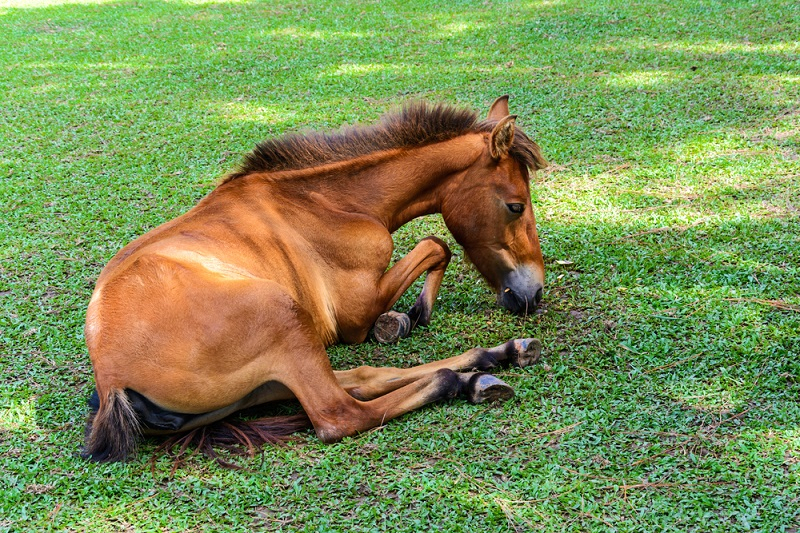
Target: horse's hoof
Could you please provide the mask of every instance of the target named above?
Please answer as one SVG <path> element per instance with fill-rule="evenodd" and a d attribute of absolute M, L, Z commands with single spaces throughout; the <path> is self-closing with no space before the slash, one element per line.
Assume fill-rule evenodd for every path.
<path fill-rule="evenodd" d="M 532 338 L 526 339 L 517 339 L 513 341 L 514 351 L 511 360 L 512 365 L 524 368 L 535 363 L 540 359 L 542 350 L 542 344 L 538 339 Z"/>
<path fill-rule="evenodd" d="M 469 382 L 467 393 L 467 397 L 470 402 L 476 404 L 506 401 L 514 397 L 515 393 L 513 388 L 498 378 L 491 374 L 478 373 Z"/>
<path fill-rule="evenodd" d="M 396 342 L 401 338 L 406 337 L 410 334 L 412 327 L 411 321 L 408 314 L 390 311 L 379 316 L 373 328 L 373 335 L 378 342 L 383 343 L 392 343 Z"/>

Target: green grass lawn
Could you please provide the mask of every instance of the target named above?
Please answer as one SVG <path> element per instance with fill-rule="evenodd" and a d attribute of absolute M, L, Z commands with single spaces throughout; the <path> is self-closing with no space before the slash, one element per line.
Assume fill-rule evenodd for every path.
<path fill-rule="evenodd" d="M 518 1 L 265 2 L 196 0 L 93 2 L 0 0 L 0 531 L 254 531 L 741 531 L 797 532 L 800 525 L 800 5 L 795 1 Z M 327 446 L 308 433 L 301 441 L 239 462 L 246 470 L 228 471 L 197 455 L 171 475 L 168 457 L 147 464 L 157 441 L 145 441 L 136 459 L 126 464 L 90 464 L 77 457 L 93 378 L 81 331 L 89 298 L 100 269 L 124 243 L 192 207 L 258 140 L 286 132 L 371 122 L 411 97 L 482 109 L 506 92 L 523 128 L 541 145 L 552 166 L 534 179 L 533 198 L 548 272 L 543 312 L 522 320 L 501 310 L 436 216 L 415 221 L 395 234 L 398 258 L 427 234 L 445 236 L 455 249 L 432 326 L 395 345 L 338 346 L 329 351 L 335 366 L 414 365 L 516 337 L 537 336 L 546 346 L 542 363 L 501 374 L 518 395 L 506 404 L 473 406 L 457 400 L 423 409 L 366 434 Z"/>

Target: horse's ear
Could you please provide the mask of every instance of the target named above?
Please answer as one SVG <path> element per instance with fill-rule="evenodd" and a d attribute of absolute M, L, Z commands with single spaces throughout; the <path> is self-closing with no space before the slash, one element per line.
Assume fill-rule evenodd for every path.
<path fill-rule="evenodd" d="M 490 107 L 488 114 L 487 119 L 492 120 L 500 120 L 510 114 L 508 105 L 509 95 L 503 95 L 496 99 Z"/>
<path fill-rule="evenodd" d="M 513 143 L 516 115 L 509 115 L 500 120 L 491 133 L 489 137 L 489 147 L 491 156 L 497 160 L 507 155 Z"/>

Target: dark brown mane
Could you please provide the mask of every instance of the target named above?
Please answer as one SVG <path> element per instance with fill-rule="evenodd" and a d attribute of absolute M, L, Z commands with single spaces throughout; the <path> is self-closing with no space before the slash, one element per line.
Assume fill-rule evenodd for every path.
<path fill-rule="evenodd" d="M 257 172 L 273 172 L 304 169 L 348 160 L 385 150 L 416 147 L 452 139 L 465 134 L 479 132 L 491 132 L 496 121 L 479 121 L 476 112 L 442 104 L 432 105 L 422 102 L 412 102 L 404 106 L 399 113 L 385 115 L 378 124 L 370 126 L 348 127 L 334 133 L 313 132 L 305 134 L 291 134 L 260 142 L 254 150 L 245 156 L 239 168 L 225 177 L 223 183 Z M 541 154 L 539 147 L 517 128 L 510 154 L 527 167 L 533 169 L 544 168 L 547 164 Z"/>

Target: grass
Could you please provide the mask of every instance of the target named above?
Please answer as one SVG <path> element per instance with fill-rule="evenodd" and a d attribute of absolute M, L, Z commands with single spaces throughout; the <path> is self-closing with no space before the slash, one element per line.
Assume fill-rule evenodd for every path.
<path fill-rule="evenodd" d="M 613 1 L 365 2 L 134 1 L 86 2 L 0 0 L 0 95 L 0 447 L 0 531 L 86 530 L 465 531 L 798 531 L 800 522 L 800 125 L 800 6 L 790 1 L 617 2 Z M 92 376 L 81 334 L 85 309 L 99 270 L 124 243 L 188 209 L 260 139 L 286 132 L 370 121 L 410 97 L 483 108 L 505 92 L 526 131 L 539 142 L 553 165 L 536 177 L 533 196 L 548 271 L 544 312 L 523 320 L 500 310 L 457 248 L 432 326 L 395 346 L 336 346 L 329 354 L 338 367 L 372 364 L 412 365 L 526 335 L 542 338 L 547 352 L 541 365 L 503 373 L 518 395 L 501 406 L 471 406 L 458 400 L 426 408 L 372 432 L 329 446 L 313 437 L 242 462 L 244 471 L 225 471 L 203 458 L 193 458 L 171 476 L 169 460 L 146 463 L 156 442 L 145 442 L 137 459 L 126 464 L 92 465 L 77 458 Z M 417 220 L 396 234 L 398 257 L 429 233 L 446 236 L 439 218 Z"/>

